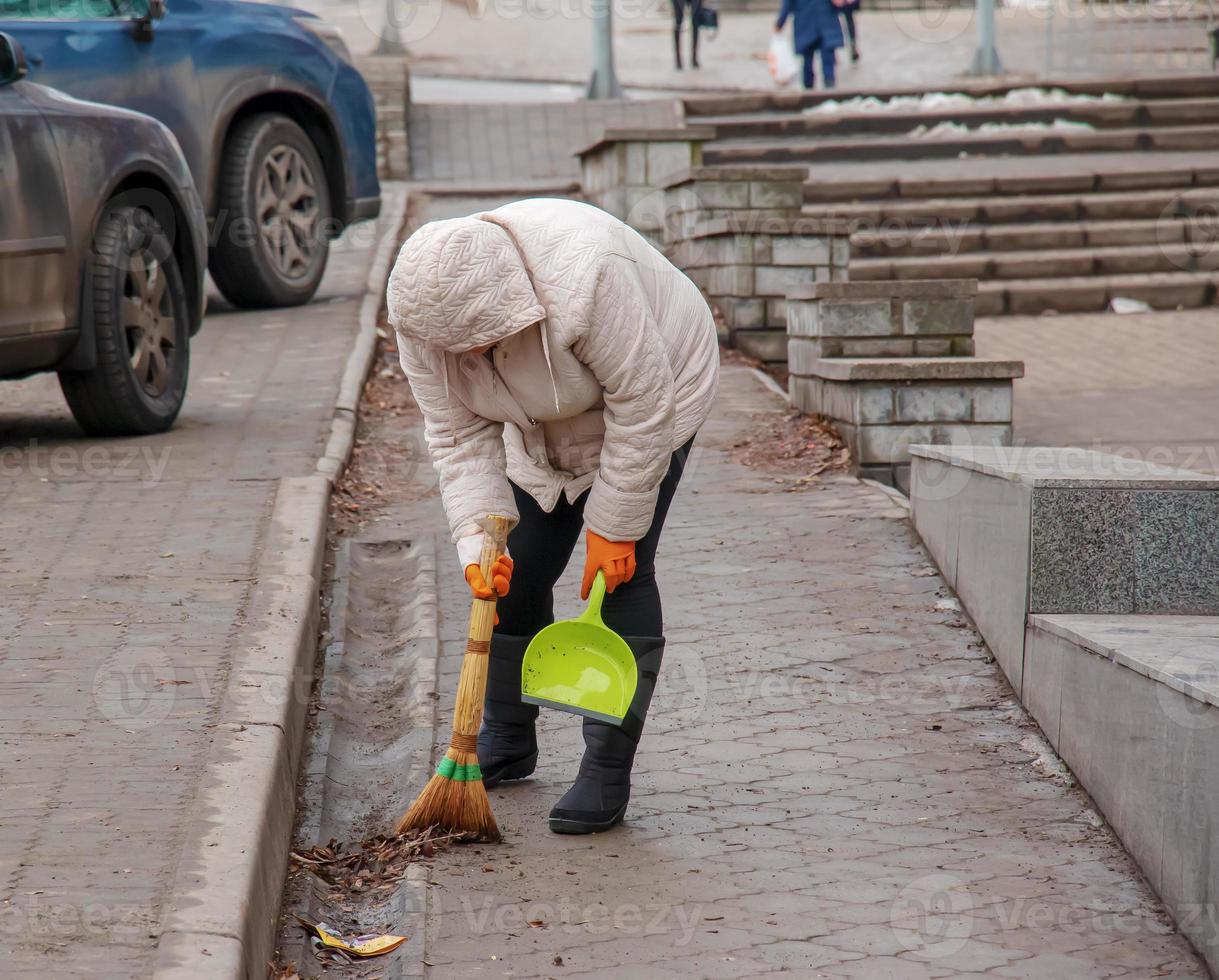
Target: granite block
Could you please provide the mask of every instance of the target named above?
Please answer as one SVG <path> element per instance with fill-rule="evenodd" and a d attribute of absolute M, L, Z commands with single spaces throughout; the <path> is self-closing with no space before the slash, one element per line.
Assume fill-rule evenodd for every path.
<path fill-rule="evenodd" d="M 635 185 L 645 185 L 648 181 L 647 154 L 646 144 L 636 141 L 618 144 L 623 150 L 624 159 L 625 183 Z"/>
<path fill-rule="evenodd" d="M 925 507 L 936 497 L 950 510 L 956 544 L 955 563 L 950 581 L 1014 690 L 1019 693 L 1024 683 L 1024 651 L 1028 567 L 1030 495 L 1028 489 L 970 472 L 962 486 L 960 471 L 943 474 L 934 486 L 923 474 L 920 506 Z"/>
<path fill-rule="evenodd" d="M 826 356 L 851 358 L 870 357 L 910 357 L 916 355 L 913 339 L 900 337 L 880 337 L 878 338 L 823 338 L 822 343 L 828 346 Z"/>
<path fill-rule="evenodd" d="M 740 266 L 729 265 L 711 268 L 708 285 L 708 292 L 714 296 L 723 296 L 752 297 L 754 293 L 754 269 L 750 266 Z"/>
<path fill-rule="evenodd" d="M 1088 488 L 1111 490 L 1128 488 L 1210 490 L 1219 490 L 1219 476 L 1197 473 L 1160 464 L 1076 447 L 1054 447 L 1022 446 L 988 447 L 975 445 L 954 447 L 934 446 L 914 447 L 914 453 L 965 468 L 1034 486 Z"/>
<path fill-rule="evenodd" d="M 737 329 L 748 329 L 761 328 L 765 326 L 765 301 L 757 299 L 725 298 L 718 301 L 717 304 L 728 326 Z"/>
<path fill-rule="evenodd" d="M 969 390 L 960 386 L 948 385 L 903 385 L 896 388 L 897 422 L 969 422 L 972 415 L 972 401 Z"/>
<path fill-rule="evenodd" d="M 1135 494 L 1126 490 L 1092 490 L 1041 488 L 1032 497 L 1029 610 L 1035 613 L 1130 613 L 1134 611 L 1135 560 Z"/>
<path fill-rule="evenodd" d="M 799 212 L 803 203 L 803 181 L 787 182 L 763 181 L 750 181 L 749 202 L 751 208 L 784 208 Z"/>
<path fill-rule="evenodd" d="M 774 235 L 772 243 L 774 264 L 788 266 L 820 265 L 829 266 L 832 258 L 830 238 L 822 236 L 802 236 Z M 801 280 L 801 284 L 812 282 L 812 280 Z"/>
<path fill-rule="evenodd" d="M 684 140 L 671 142 L 663 141 L 646 143 L 646 183 L 656 187 L 660 181 L 677 171 L 690 166 L 692 153 L 692 146 L 690 142 Z"/>
<path fill-rule="evenodd" d="M 818 304 L 807 302 L 791 303 L 790 301 L 787 305 L 787 324 L 789 332 L 793 337 L 816 338 L 821 336 L 820 317 L 820 310 Z"/>
<path fill-rule="evenodd" d="M 1174 747 L 1155 684 L 1100 657 L 1075 649 L 1065 653 L 1061 683 L 1060 752 L 1155 886 L 1164 838 L 1165 804 L 1171 796 L 1167 762 Z"/>
<path fill-rule="evenodd" d="M 977 291 L 977 280 L 953 279 L 938 279 L 934 280 L 863 280 L 844 282 L 838 285 L 828 285 L 805 288 L 793 294 L 793 298 L 808 299 L 822 298 L 829 299 L 859 299 L 878 298 L 910 300 L 923 299 L 931 300 L 975 296 Z"/>
<path fill-rule="evenodd" d="M 820 332 L 823 336 L 846 337 L 888 337 L 894 333 L 891 303 L 884 299 L 857 301 L 821 301 L 817 304 Z M 805 303 L 792 303 L 799 306 L 812 305 Z"/>
<path fill-rule="evenodd" d="M 966 335 L 974 333 L 974 301 L 972 297 L 941 299 L 924 299 L 914 298 L 906 299 L 903 304 L 903 331 L 908 334 L 929 335 Z"/>
<path fill-rule="evenodd" d="M 1019 692 L 1021 700 L 1040 727 L 1047 740 L 1056 752 L 1060 750 L 1061 692 L 1064 664 L 1074 651 L 1073 645 L 1061 637 L 1034 627 L 1030 624 L 1026 630 L 1023 654 L 1023 674 Z"/>
<path fill-rule="evenodd" d="M 972 417 L 974 422 L 1011 422 L 1013 417 L 1013 395 L 1011 382 L 1002 381 L 990 383 L 979 383 L 971 388 L 973 406 Z"/>
<path fill-rule="evenodd" d="M 940 338 L 920 338 L 913 341 L 912 354 L 921 357 L 946 357 L 953 356 L 955 352 L 952 339 L 946 337 Z"/>
<path fill-rule="evenodd" d="M 790 286 L 814 282 L 816 272 L 810 267 L 786 266 L 757 266 L 754 271 L 756 293 L 760 296 L 776 296 L 785 297 L 787 290 Z M 778 240 L 774 245 L 777 249 Z"/>
<path fill-rule="evenodd" d="M 1162 490 L 1139 493 L 1136 499 L 1136 534 L 1134 612 L 1187 615 L 1219 615 L 1219 491 Z"/>

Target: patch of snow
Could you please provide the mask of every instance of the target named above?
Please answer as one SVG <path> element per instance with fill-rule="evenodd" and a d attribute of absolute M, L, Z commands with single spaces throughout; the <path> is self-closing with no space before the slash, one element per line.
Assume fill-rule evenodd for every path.
<path fill-rule="evenodd" d="M 875 96 L 858 96 L 841 100 L 829 99 L 804 109 L 805 114 L 818 115 L 832 115 L 848 113 L 905 113 L 993 107 L 1061 106 L 1104 102 L 1125 101 L 1125 97 L 1112 93 L 1096 96 L 1085 94 L 1073 94 L 1062 88 L 1024 87 L 1011 90 L 1001 95 L 975 96 L 962 92 L 934 92 L 881 99 Z"/>
<path fill-rule="evenodd" d="M 1143 301 L 1134 298 L 1117 296 L 1113 298 L 1109 305 L 1109 310 L 1114 313 L 1121 314 L 1146 313 L 1153 311 L 1153 307 Z"/>
<path fill-rule="evenodd" d="M 1050 123 L 1031 122 L 1013 123 L 986 122 L 974 128 L 958 122 L 945 121 L 932 126 L 920 125 L 909 131 L 906 135 L 917 138 L 937 138 L 984 133 L 1027 132 L 1040 132 L 1063 131 L 1067 132 L 1094 131 L 1095 127 L 1086 123 L 1057 119 Z"/>

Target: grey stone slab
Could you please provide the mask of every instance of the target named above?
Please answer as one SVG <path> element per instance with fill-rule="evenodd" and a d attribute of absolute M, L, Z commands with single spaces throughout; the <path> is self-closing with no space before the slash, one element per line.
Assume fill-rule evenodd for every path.
<path fill-rule="evenodd" d="M 1032 615 L 1029 627 L 1056 636 L 1077 647 L 1114 662 L 1197 702 L 1219 708 L 1219 617 L 1144 615 L 1114 616 L 1090 615 Z"/>
<path fill-rule="evenodd" d="M 840 359 L 823 359 L 812 372 L 823 378 L 841 381 L 883 380 L 953 380 L 966 381 L 1001 378 L 1017 378 L 1023 376 L 1023 362 L 964 357 L 946 357 L 942 358 Z"/>
<path fill-rule="evenodd" d="M 1080 649 L 1066 650 L 1062 665 L 1059 752 L 1156 888 L 1159 883 L 1167 802 L 1173 790 L 1167 763 L 1175 749 L 1168 743 L 1172 734 L 1154 684 L 1129 670 Z"/>
<path fill-rule="evenodd" d="M 1041 487 L 1032 497 L 1029 573 L 1029 611 L 1049 613 L 1062 612 L 1134 613 L 1135 544 L 1134 527 L 1135 503 L 1132 491 Z"/>
<path fill-rule="evenodd" d="M 957 517 L 956 497 L 962 488 L 958 482 L 961 472 L 948 464 L 935 460 L 916 458 L 912 461 L 910 491 L 912 523 L 947 583 L 955 589 L 957 578 L 956 568 L 960 526 Z"/>
<path fill-rule="evenodd" d="M 967 297 L 956 297 L 927 299 L 910 297 L 904 299 L 902 305 L 903 329 L 906 334 L 969 336 L 973 334 L 974 322 L 974 300 L 972 295 Z"/>
<path fill-rule="evenodd" d="M 887 337 L 894 334 L 891 302 L 883 298 L 858 301 L 837 301 L 791 302 L 789 293 L 789 317 L 793 311 L 811 311 L 811 328 L 815 335 L 831 337 Z"/>
<path fill-rule="evenodd" d="M 1149 613 L 1219 615 L 1219 492 L 1186 491 L 1155 491 L 1138 494 L 1136 501 L 1136 535 L 1134 611 Z"/>
<path fill-rule="evenodd" d="M 916 384 L 898 386 L 895 390 L 896 414 L 898 422 L 969 422 L 972 417 L 972 397 L 968 388 L 957 385 Z"/>
<path fill-rule="evenodd" d="M 1214 899 L 1219 893 L 1219 861 L 1214 859 L 1212 845 L 1219 837 L 1219 782 L 1216 778 L 1215 760 L 1219 757 L 1219 713 L 1212 709 L 1208 717 L 1196 718 L 1194 724 L 1174 734 L 1166 760 L 1165 800 L 1160 869 L 1155 884 L 1166 905 L 1182 929 L 1205 954 L 1213 967 L 1219 957 L 1219 916 Z M 1173 701 L 1161 698 L 1161 704 L 1173 709 Z"/>
<path fill-rule="evenodd" d="M 715 130 L 710 127 L 675 127 L 671 128 L 655 128 L 605 129 L 599 139 L 574 151 L 574 155 L 580 157 L 596 153 L 613 144 L 625 142 L 670 142 L 678 140 L 696 141 L 715 139 Z"/>
<path fill-rule="evenodd" d="M 935 446 L 912 446 L 912 454 L 941 460 L 958 466 L 1036 486 L 1161 489 L 1219 489 L 1219 477 L 1077 447 L 1039 447 Z"/>
<path fill-rule="evenodd" d="M 973 279 L 936 279 L 932 280 L 878 280 L 854 281 L 815 285 L 792 293 L 792 299 L 827 299 L 856 300 L 882 298 L 909 300 L 931 300 L 973 297 L 977 292 L 977 281 Z"/>
<path fill-rule="evenodd" d="M 973 473 L 970 480 L 959 489 L 949 474 L 939 488 L 952 510 L 952 520 L 956 523 L 957 553 L 954 586 L 964 606 L 986 640 L 993 655 L 1018 695 L 1024 684 L 1024 637 L 1028 590 L 1030 495 L 1025 488 Z M 925 478 L 919 487 L 925 499 L 932 493 Z"/>
<path fill-rule="evenodd" d="M 859 464 L 876 463 L 906 464 L 910 461 L 909 446 L 912 442 L 922 443 L 929 441 L 946 444 L 959 443 L 984 443 L 1003 444 L 1011 441 L 1011 425 L 983 425 L 968 423 L 934 422 L 914 423 L 899 422 L 887 425 L 867 425 L 859 427 L 857 432 L 843 434 L 852 450 L 853 457 Z"/>
<path fill-rule="evenodd" d="M 1052 747 L 1060 752 L 1060 729 L 1062 696 L 1063 666 L 1066 659 L 1077 648 L 1068 640 L 1047 630 L 1034 628 L 1031 619 L 1025 629 L 1022 684 L 1020 690 L 1021 700 L 1038 724 Z"/>

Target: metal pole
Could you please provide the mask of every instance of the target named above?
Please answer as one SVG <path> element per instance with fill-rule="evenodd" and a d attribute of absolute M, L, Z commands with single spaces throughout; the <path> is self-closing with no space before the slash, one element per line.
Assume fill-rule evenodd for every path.
<path fill-rule="evenodd" d="M 976 0 L 977 34 L 977 48 L 968 74 L 985 76 L 1001 74 L 1003 70 L 999 60 L 995 44 L 995 0 Z"/>
<path fill-rule="evenodd" d="M 592 0 L 593 46 L 594 69 L 587 88 L 586 99 L 602 99 L 621 98 L 623 94 L 615 73 L 613 61 L 612 28 L 612 15 L 611 0 Z"/>
<path fill-rule="evenodd" d="M 377 55 L 393 55 L 406 53 L 406 48 L 402 41 L 395 9 L 395 0 L 384 0 L 384 22 L 380 34 L 380 39 L 376 51 Z"/>

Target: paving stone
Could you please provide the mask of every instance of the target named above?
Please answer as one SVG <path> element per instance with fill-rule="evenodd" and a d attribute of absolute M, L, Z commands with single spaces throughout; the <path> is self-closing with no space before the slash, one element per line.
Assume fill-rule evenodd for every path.
<path fill-rule="evenodd" d="M 766 470 L 746 470 L 732 456 L 750 418 L 783 407 L 743 368 L 727 366 L 722 376 L 718 408 L 699 438 L 701 454 L 674 504 L 659 566 L 673 648 L 690 646 L 697 655 L 665 667 L 637 766 L 632 807 L 622 828 L 590 838 L 559 838 L 545 830 L 545 814 L 573 777 L 580 751 L 578 720 L 543 711 L 539 770 L 531 780 L 491 793 L 507 843 L 474 856 L 462 848 L 438 856 L 430 871 L 436 901 L 426 945 L 434 976 L 535 975 L 751 977 L 777 973 L 850 977 L 1095 976 L 1153 975 L 1146 961 L 1174 963 L 1174 976 L 1203 977 L 1203 969 L 1176 933 L 1140 934 L 1137 944 L 1116 948 L 1103 919 L 1085 917 L 1068 938 L 1057 926 L 1058 911 L 1086 901 L 1158 916 L 1158 903 L 1081 793 L 1041 775 L 1021 745 L 1031 729 L 996 669 L 974 646 L 976 635 L 933 610 L 939 579 L 913 575 L 928 564 L 902 513 L 880 492 L 841 479 L 805 493 L 785 493 Z M 603 934 L 509 927 L 490 916 L 480 927 L 446 909 L 485 896 L 518 910 L 538 895 L 554 907 L 596 908 L 589 922 L 611 923 Z M 442 595 L 441 718 L 449 711 L 467 605 L 456 586 Z M 950 896 L 969 899 L 963 932 L 935 902 L 944 883 Z M 642 906 L 661 916 L 656 936 L 630 929 L 630 912 Z M 555 590 L 559 615 L 578 607 L 572 568 Z M 438 518 L 435 499 L 402 510 L 396 520 Z M 483 861 L 503 866 L 509 854 L 520 877 L 481 872 Z M 1018 971 L 1041 957 L 1047 969 L 1069 964 L 1075 973 Z M 692 561 L 724 572 L 693 578 L 680 573 Z M 626 928 L 615 928 L 602 909 L 621 909 Z"/>
<path fill-rule="evenodd" d="M 235 312 L 214 295 L 201 332 L 191 343 L 191 390 L 175 429 L 161 435 L 111 442 L 86 439 L 69 416 L 53 375 L 6 384 L 0 406 L 0 565 L 5 575 L 5 671 L 0 681 L 0 907 L 23 919 L 0 940 L 4 976 L 138 977 L 150 974 L 200 775 L 211 744 L 216 707 L 225 691 L 235 638 L 249 608 L 265 528 L 280 477 L 311 475 L 333 419 L 334 398 L 353 337 L 368 265 L 368 251 L 346 238 L 336 241 L 317 301 L 300 309 Z M 216 937 L 213 954 L 221 974 L 237 942 Z"/>

